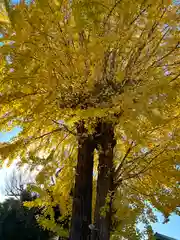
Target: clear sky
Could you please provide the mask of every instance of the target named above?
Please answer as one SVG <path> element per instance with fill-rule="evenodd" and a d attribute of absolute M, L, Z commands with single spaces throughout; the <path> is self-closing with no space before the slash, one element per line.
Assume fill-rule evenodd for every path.
<path fill-rule="evenodd" d="M 158 212 L 157 216 L 158 216 L 159 223 L 153 224 L 153 230 L 160 233 L 177 239 L 180 240 L 180 217 L 178 216 L 173 215 L 170 219 L 170 221 L 166 224 L 162 224 L 163 220 L 163 217 Z M 8 141 L 20 131 L 20 128 L 16 127 L 18 128 L 14 128 L 12 131 L 5 133 L 0 133 L 0 142 L 4 142 Z M 7 173 L 11 171 L 12 167 L 8 169 L 6 168 L 4 168 L 0 170 L 0 189 L 3 188 L 3 183 Z M 0 201 L 3 201 L 4 197 L 2 192 L 0 192 Z"/>

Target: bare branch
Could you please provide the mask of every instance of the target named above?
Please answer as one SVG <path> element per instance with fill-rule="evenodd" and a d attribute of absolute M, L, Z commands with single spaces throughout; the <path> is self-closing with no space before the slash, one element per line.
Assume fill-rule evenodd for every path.
<path fill-rule="evenodd" d="M 174 77 L 174 78 L 170 80 L 170 83 L 178 79 L 180 75 L 180 73 L 178 74 Z"/>
<path fill-rule="evenodd" d="M 156 193 L 148 194 L 141 191 L 137 190 L 138 189 L 133 186 L 132 185 L 132 184 L 123 183 L 127 186 L 127 187 L 132 189 L 134 191 L 141 195 L 148 197 L 151 197 L 156 195 Z"/>
<path fill-rule="evenodd" d="M 179 43 L 178 41 L 174 48 L 173 47 L 170 51 L 160 58 L 152 63 L 151 66 L 151 67 L 155 65 L 156 63 L 160 62 L 164 59 L 170 55 L 175 51 L 178 49 Z"/>
<path fill-rule="evenodd" d="M 121 0 L 116 1 L 115 3 L 110 10 L 107 16 L 104 20 L 103 27 L 105 28 L 106 25 L 109 19 L 113 13 L 113 12 L 117 6 L 119 3 L 120 5 Z"/>
<path fill-rule="evenodd" d="M 41 135 L 41 136 L 35 138 L 35 140 L 37 140 L 49 135 L 57 132 L 62 131 L 62 128 L 59 128 L 54 130 L 50 132 L 48 132 L 46 133 Z"/>
<path fill-rule="evenodd" d="M 149 4 L 146 8 L 142 9 L 139 13 L 130 23 L 130 25 L 131 25 L 138 20 L 138 19 L 150 6 Z"/>
<path fill-rule="evenodd" d="M 71 134 L 75 136 L 77 136 L 77 134 L 68 128 L 68 126 L 62 123 L 60 123 L 54 120 L 52 120 L 53 122 L 62 127 L 62 129 L 63 129 Z"/>
<path fill-rule="evenodd" d="M 7 177 L 5 181 L 5 185 L 4 192 L 5 190 L 5 195 L 9 197 L 14 197 L 19 199 L 22 193 L 25 189 L 28 183 L 29 184 L 31 180 L 31 178 L 30 173 L 26 171 L 26 175 L 23 170 L 18 171 L 17 168 L 16 170 L 12 170 L 14 171 L 8 176 Z"/>
<path fill-rule="evenodd" d="M 147 163 L 145 167 L 143 168 L 138 172 L 134 174 L 130 174 L 127 178 L 123 179 L 126 180 L 137 177 L 142 174 L 143 174 L 150 169 L 150 166 L 153 161 L 165 151 L 166 147 L 164 149 L 156 155 L 148 162 Z"/>
<path fill-rule="evenodd" d="M 123 165 L 126 160 L 126 158 L 127 158 L 129 154 L 132 149 L 133 145 L 133 141 L 132 141 L 125 154 L 121 162 L 118 167 L 115 171 L 115 179 L 117 177 L 119 176 L 117 176 Z"/>
<path fill-rule="evenodd" d="M 142 156 L 139 156 L 135 158 L 131 161 L 132 164 L 127 166 L 127 167 L 124 168 L 124 170 L 121 175 L 125 172 L 126 172 L 126 169 L 132 166 L 133 165 L 134 165 L 133 168 L 130 169 L 127 173 L 127 174 L 133 171 L 137 166 L 138 162 L 139 162 L 144 159 L 156 149 L 161 145 L 158 145 L 154 147 L 149 151 L 147 152 Z"/>

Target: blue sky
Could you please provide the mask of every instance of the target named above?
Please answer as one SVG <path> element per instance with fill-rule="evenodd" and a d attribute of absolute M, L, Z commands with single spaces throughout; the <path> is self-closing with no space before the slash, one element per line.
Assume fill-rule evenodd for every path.
<path fill-rule="evenodd" d="M 20 128 L 19 127 L 15 127 L 12 131 L 8 132 L 0 132 L 0 142 L 6 142 L 11 140 L 20 130 Z"/>
<path fill-rule="evenodd" d="M 166 224 L 162 224 L 163 220 L 162 214 L 158 213 L 157 214 L 159 222 L 160 223 L 153 224 L 153 230 L 160 233 L 177 239 L 180 240 L 180 217 L 178 216 L 173 215 L 170 219 L 170 221 Z M 20 128 L 17 127 L 12 130 L 13 131 L 0 133 L 0 142 L 6 142 L 8 141 L 20 131 Z M 4 168 L 0 170 L 0 189 L 3 188 L 3 182 L 6 176 L 6 174 L 13 168 L 6 169 L 8 168 Z M 3 194 L 0 191 L 0 200 L 1 202 L 4 198 Z"/>
<path fill-rule="evenodd" d="M 172 217 L 170 217 L 170 221 L 166 224 L 162 224 L 163 220 L 163 218 L 161 214 L 159 213 L 157 214 L 159 222 L 160 223 L 153 224 L 153 230 L 156 232 L 172 237 L 177 239 L 180 240 L 180 217 L 176 215 L 172 215 Z"/>

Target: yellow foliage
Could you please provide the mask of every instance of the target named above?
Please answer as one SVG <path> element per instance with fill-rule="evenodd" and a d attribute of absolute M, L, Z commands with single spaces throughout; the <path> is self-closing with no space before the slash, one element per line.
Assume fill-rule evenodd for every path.
<path fill-rule="evenodd" d="M 91 133 L 97 118 L 112 120 L 116 123 L 116 136 L 117 140 L 116 153 L 114 161 L 117 169 L 116 178 L 118 183 L 123 180 L 125 185 L 124 190 L 134 202 L 143 209 L 143 200 L 147 199 L 156 206 L 167 214 L 174 210 L 179 197 L 176 184 L 179 172 L 174 166 L 179 164 L 179 109 L 180 65 L 179 61 L 180 49 L 180 43 L 178 6 L 170 5 L 169 1 L 153 0 L 123 0 L 119 1 L 99 0 L 94 1 L 84 0 L 65 1 L 61 0 L 36 0 L 27 5 L 23 1 L 19 4 L 12 8 L 6 4 L 6 12 L 0 11 L 0 18 L 1 23 L 0 32 L 2 36 L 0 50 L 0 128 L 5 130 L 10 122 L 10 128 L 18 124 L 22 129 L 21 133 L 9 144 L 0 148 L 0 153 L 3 159 L 9 158 L 9 163 L 19 155 L 24 165 L 27 153 L 32 151 L 36 157 L 31 160 L 32 168 L 38 165 L 45 167 L 36 179 L 43 183 L 45 174 L 50 175 L 58 165 L 63 166 L 62 175 L 54 190 L 61 203 L 67 198 L 68 188 L 72 186 L 74 175 L 73 168 L 76 164 L 76 132 L 75 125 L 79 120 L 83 120 Z M 53 159 L 39 158 L 41 154 L 47 155 L 53 150 Z M 158 202 L 166 203 L 167 199 L 171 202 L 170 206 L 159 206 Z M 69 154 L 68 158 L 64 157 L 65 149 Z M 172 132 L 172 138 L 166 135 Z M 126 141 L 122 140 L 122 136 L 126 136 Z M 126 157 L 129 147 L 132 148 Z M 176 193 L 173 200 L 172 193 Z M 152 198 L 154 192 L 157 196 Z M 73 145 L 74 149 L 69 150 Z"/>

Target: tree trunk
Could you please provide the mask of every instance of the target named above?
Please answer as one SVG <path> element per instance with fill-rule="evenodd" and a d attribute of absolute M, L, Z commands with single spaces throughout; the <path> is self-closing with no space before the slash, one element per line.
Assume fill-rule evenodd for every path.
<path fill-rule="evenodd" d="M 113 165 L 113 150 L 116 143 L 115 139 L 114 138 L 114 128 L 112 124 L 110 123 L 102 123 L 100 128 L 101 132 L 101 136 L 99 142 L 100 147 L 99 152 L 98 178 L 97 180 L 96 201 L 95 213 L 95 217 L 94 221 L 95 229 L 92 234 L 92 240 L 109 240 L 110 238 L 111 214 L 112 208 L 113 186 L 113 174 L 114 170 Z M 104 206 L 105 208 L 103 212 L 105 213 L 103 214 L 102 215 L 102 210 Z M 107 202 L 107 200 L 108 195 L 109 196 L 109 200 Z"/>
<path fill-rule="evenodd" d="M 70 234 L 70 240 L 86 240 L 90 239 L 90 232 L 89 225 L 91 224 L 92 210 L 92 184 L 93 178 L 92 180 L 93 168 L 93 157 L 95 145 L 92 136 L 88 135 L 83 123 L 81 122 L 77 128 L 77 132 L 79 136 L 78 143 L 78 157 L 76 170 L 75 183 L 73 198 L 72 216 Z"/>

